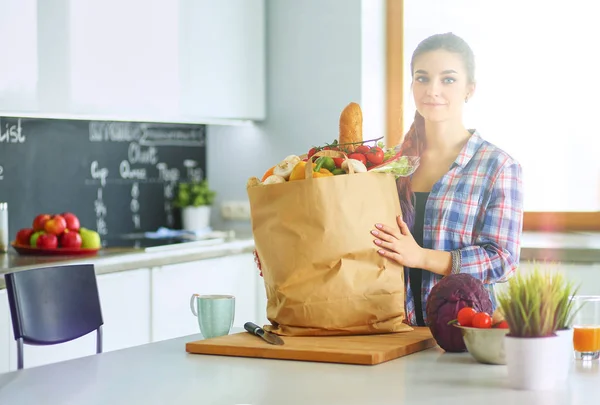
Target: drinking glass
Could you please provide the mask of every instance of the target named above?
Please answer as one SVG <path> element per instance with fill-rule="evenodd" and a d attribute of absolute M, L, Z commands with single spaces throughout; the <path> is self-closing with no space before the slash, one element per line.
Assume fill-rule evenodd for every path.
<path fill-rule="evenodd" d="M 576 360 L 596 360 L 600 358 L 600 296 L 582 296 L 573 297 L 574 302 L 573 309 L 576 312 L 573 321 L 573 342 Z"/>

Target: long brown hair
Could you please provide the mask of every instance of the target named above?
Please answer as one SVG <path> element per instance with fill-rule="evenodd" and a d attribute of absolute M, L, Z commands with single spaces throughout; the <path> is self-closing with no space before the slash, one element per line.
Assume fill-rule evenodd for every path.
<path fill-rule="evenodd" d="M 412 56 L 410 66 L 412 78 L 414 74 L 414 63 L 416 58 L 421 55 L 430 51 L 443 50 L 458 54 L 462 59 L 465 66 L 468 82 L 475 83 L 475 65 L 473 52 L 467 43 L 461 38 L 452 33 L 445 33 L 432 35 L 419 43 Z M 401 154 L 409 156 L 421 156 L 422 153 L 426 146 L 425 125 L 424 119 L 418 111 L 416 111 L 413 123 L 405 135 L 401 147 Z M 398 193 L 400 200 L 403 218 L 412 231 L 415 216 L 413 199 L 413 195 L 410 177 L 400 177 L 397 182 Z"/>

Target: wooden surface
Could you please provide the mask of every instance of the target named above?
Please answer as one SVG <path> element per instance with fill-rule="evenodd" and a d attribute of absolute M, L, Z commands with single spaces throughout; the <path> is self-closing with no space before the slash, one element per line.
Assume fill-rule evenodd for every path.
<path fill-rule="evenodd" d="M 299 337 L 291 337 L 281 336 L 285 343 L 281 346 L 272 345 L 255 336 L 245 332 L 209 339 L 186 343 L 186 351 L 190 353 L 278 359 L 368 365 L 375 365 L 433 347 L 436 343 L 427 327 L 414 327 L 413 331 L 390 334 L 351 336 Z"/>
<path fill-rule="evenodd" d="M 404 9 L 404 0 L 387 0 L 386 5 L 386 146 L 393 147 L 401 143 L 404 135 L 403 111 L 404 103 L 404 92 L 403 73 L 405 69 L 404 62 L 404 21 L 403 17 Z M 410 126 L 411 122 L 406 125 Z"/>
<path fill-rule="evenodd" d="M 596 231 L 600 230 L 600 212 L 525 212 L 523 220 L 523 231 L 556 232 L 581 231 Z"/>

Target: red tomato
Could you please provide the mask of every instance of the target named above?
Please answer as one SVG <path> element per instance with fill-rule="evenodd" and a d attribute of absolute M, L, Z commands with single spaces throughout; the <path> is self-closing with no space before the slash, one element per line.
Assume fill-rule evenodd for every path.
<path fill-rule="evenodd" d="M 484 312 L 479 312 L 473 316 L 472 322 L 472 326 L 476 328 L 491 328 L 492 323 L 492 319 L 490 315 Z"/>
<path fill-rule="evenodd" d="M 384 159 L 384 153 L 382 149 L 378 147 L 372 147 L 365 155 L 367 159 L 370 163 L 374 165 L 378 165 L 382 163 Z"/>
<path fill-rule="evenodd" d="M 335 151 L 339 150 L 339 148 L 334 146 L 326 146 L 322 149 L 325 150 L 330 150 Z"/>
<path fill-rule="evenodd" d="M 509 326 L 506 320 L 504 320 L 498 323 L 493 326 L 495 328 L 505 329 L 509 329 Z"/>
<path fill-rule="evenodd" d="M 464 307 L 458 312 L 457 317 L 458 325 L 468 327 L 472 326 L 472 321 L 474 316 L 477 312 L 476 310 L 470 307 Z"/>
<path fill-rule="evenodd" d="M 370 149 L 369 146 L 365 145 L 361 145 L 357 147 L 356 147 L 354 152 L 357 153 L 365 154 L 369 152 Z"/>
<path fill-rule="evenodd" d="M 316 147 L 312 147 L 309 151 L 307 155 L 307 158 L 309 158 L 315 154 L 318 150 Z"/>
<path fill-rule="evenodd" d="M 349 155 L 348 158 L 358 160 L 362 162 L 362 163 L 366 165 L 367 164 L 367 160 L 364 154 L 355 152 Z"/>
<path fill-rule="evenodd" d="M 344 158 L 333 158 L 333 160 L 337 168 L 341 168 L 341 165 L 344 160 Z"/>

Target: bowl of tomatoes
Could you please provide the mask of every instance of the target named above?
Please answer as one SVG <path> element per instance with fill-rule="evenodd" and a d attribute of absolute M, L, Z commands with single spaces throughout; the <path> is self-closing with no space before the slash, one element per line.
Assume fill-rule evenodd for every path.
<path fill-rule="evenodd" d="M 509 330 L 508 325 L 498 310 L 491 315 L 485 312 L 479 312 L 469 307 L 465 307 L 459 311 L 454 326 L 460 328 L 465 345 L 468 351 L 476 361 L 485 364 L 506 365 L 504 343 L 505 337 Z"/>

